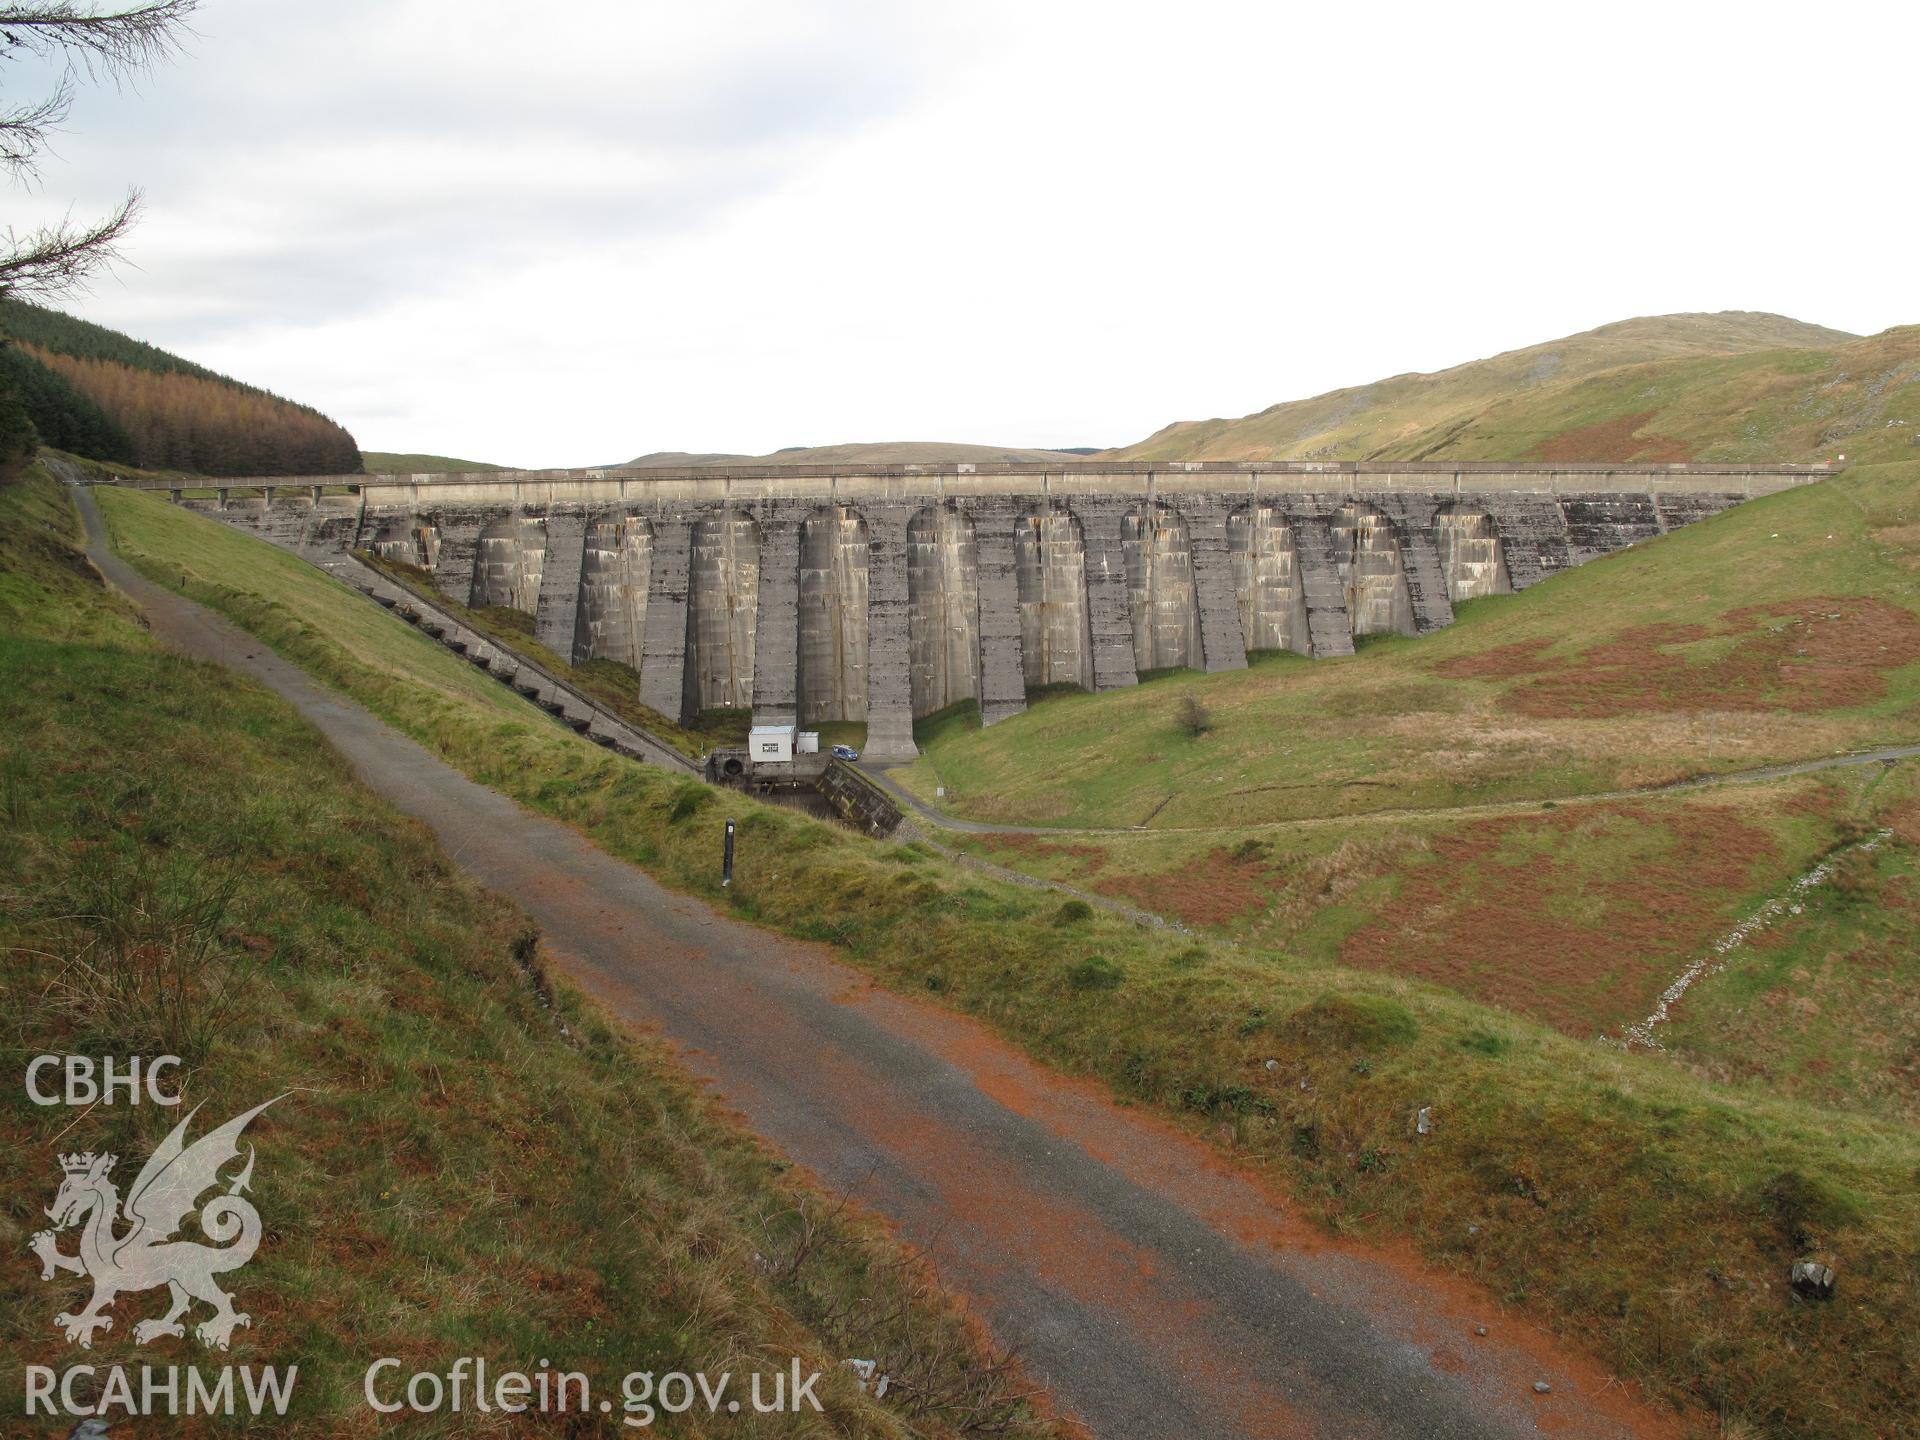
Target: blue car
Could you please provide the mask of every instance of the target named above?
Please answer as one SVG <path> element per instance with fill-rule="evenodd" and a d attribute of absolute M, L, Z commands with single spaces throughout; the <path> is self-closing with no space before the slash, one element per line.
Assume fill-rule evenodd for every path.
<path fill-rule="evenodd" d="M 836 744 L 831 747 L 831 755 L 837 759 L 850 762 L 859 760 L 859 752 L 852 747 L 842 744 Z"/>

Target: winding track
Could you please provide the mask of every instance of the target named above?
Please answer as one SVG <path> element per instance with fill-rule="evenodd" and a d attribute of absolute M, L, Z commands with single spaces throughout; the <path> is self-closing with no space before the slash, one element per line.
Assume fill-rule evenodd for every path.
<path fill-rule="evenodd" d="M 1678 1434 L 1678 1425 L 1476 1289 L 1427 1270 L 1407 1255 L 1331 1242 L 1286 1214 L 1285 1203 L 1205 1145 L 1112 1099 L 1105 1089 L 1048 1072 L 971 1020 L 878 988 L 821 947 L 787 940 L 730 919 L 598 851 L 577 834 L 479 786 L 222 619 L 140 577 L 110 552 L 97 508 L 77 490 L 94 564 L 145 611 L 156 637 L 174 649 L 241 670 L 290 701 L 385 800 L 428 824 L 464 870 L 516 900 L 539 922 L 560 966 L 623 1018 L 662 1031 L 756 1131 L 837 1190 L 851 1192 L 936 1256 L 944 1276 L 1068 1409 L 1102 1437 L 1510 1437 L 1548 1433 L 1571 1440 Z"/>
<path fill-rule="evenodd" d="M 1371 822 L 1402 823 L 1409 820 L 1482 816 L 1538 811 L 1543 804 L 1565 807 L 1675 794 L 1732 785 L 1757 784 L 1819 772 L 1920 758 L 1920 744 L 1826 756 L 1757 768 L 1716 773 L 1656 785 L 1505 801 L 1469 803 L 1455 806 L 1377 810 L 1343 815 L 1260 822 L 1230 827 L 1236 832 L 1353 825 Z M 1083 826 L 1050 826 L 1006 824 L 965 819 L 937 809 L 895 782 L 883 766 L 863 764 L 860 768 L 900 802 L 934 825 L 961 833 L 1048 836 L 1216 833 L 1219 827 Z"/>

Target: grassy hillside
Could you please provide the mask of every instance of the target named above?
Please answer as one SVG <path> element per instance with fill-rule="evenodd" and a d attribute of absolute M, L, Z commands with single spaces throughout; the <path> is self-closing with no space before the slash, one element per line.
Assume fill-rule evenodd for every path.
<path fill-rule="evenodd" d="M 1016 449 L 955 443 L 925 442 L 886 442 L 787 448 L 762 456 L 732 453 L 668 451 L 652 452 L 604 468 L 681 468 L 731 464 L 769 465 L 782 464 L 930 464 L 966 462 L 1078 460 L 1093 452 Z M 366 472 L 384 474 L 495 471 L 516 468 L 435 455 L 364 452 Z"/>
<path fill-rule="evenodd" d="M 438 455 L 385 452 L 362 452 L 363 469 L 368 474 L 459 473 L 499 471 L 514 468 Z"/>
<path fill-rule="evenodd" d="M 1912 426 L 1920 421 L 1920 329 L 1905 327 L 1864 339 L 1774 315 L 1729 312 L 1634 319 L 1431 374 L 1409 374 L 1280 405 L 1240 419 L 1175 423 L 1138 444 L 1107 453 L 1125 459 L 1490 459 L 1565 461 L 1813 461 L 1845 449 L 1851 459 L 1910 459 Z"/>
<path fill-rule="evenodd" d="M 1757 915 L 1772 916 L 1762 931 L 1732 950 L 1732 963 L 1695 983 L 1658 1037 L 1672 1061 L 1706 1077 L 1764 1084 L 1774 1093 L 1920 1125 L 1920 953 L 1908 941 L 1920 892 L 1920 763 L 1888 769 L 1879 766 L 1704 792 L 1258 827 L 1164 832 L 965 835 L 954 842 L 990 861 L 1152 911 L 1255 952 L 1424 980 L 1584 1039 L 1618 1040 L 1654 1011 L 1665 988 Z M 1801 888 L 1796 882 L 1829 861 L 1840 867 L 1830 882 Z M 1774 914 L 1784 896 L 1798 909 Z"/>
<path fill-rule="evenodd" d="M 680 467 L 732 463 L 761 465 L 782 464 L 873 464 L 878 465 L 1074 461 L 1084 459 L 1088 452 L 1010 448 L 947 442 L 870 442 L 811 447 L 789 447 L 761 456 L 711 453 L 653 452 L 626 462 L 628 466 L 646 468 Z"/>
<path fill-rule="evenodd" d="M 621 762 L 522 706 L 458 660 L 298 560 L 206 518 L 136 493 L 103 493 L 119 546 L 155 577 L 220 608 L 292 659 L 351 693 L 479 780 L 578 827 L 604 849 L 758 923 L 830 943 L 881 980 L 979 1015 L 1044 1059 L 1162 1111 L 1291 1190 L 1303 1212 L 1353 1234 L 1410 1238 L 1430 1260 L 1490 1287 L 1503 1302 L 1555 1323 L 1658 1391 L 1692 1400 L 1746 1435 L 1872 1437 L 1920 1425 L 1920 1381 L 1906 1337 L 1920 1327 L 1920 1200 L 1913 1186 L 1920 1149 L 1912 1128 L 1749 1088 L 1710 1083 L 1660 1058 L 1603 1049 L 1417 979 L 1158 932 L 957 866 L 917 846 L 877 845 L 734 795 L 741 840 L 733 887 L 722 893 L 711 873 L 713 791 Z M 1809 1253 L 1832 1261 L 1842 1276 L 1844 1303 L 1815 1307 L 1790 1302 L 1784 1281 L 1791 1260 Z M 1417 1137 L 1411 1118 L 1426 1106 L 1438 1123 Z"/>
<path fill-rule="evenodd" d="M 16 345 L 20 357 L 58 379 L 55 386 L 43 381 L 18 386 L 44 442 L 100 460 L 125 462 L 151 469 L 182 469 L 209 475 L 290 475 L 358 472 L 359 454 L 352 435 L 320 412 L 235 380 L 110 329 L 19 300 L 0 298 L 0 331 Z M 111 423 L 103 428 L 62 398 L 67 389 L 80 394 Z"/>
<path fill-rule="evenodd" d="M 1619 795 L 1691 777 L 1920 741 L 1920 465 L 1870 467 L 1747 505 L 1513 595 L 1468 603 L 1455 626 L 1421 639 L 1379 638 L 1341 661 L 1273 656 L 1240 673 L 1171 675 L 1112 695 L 1061 694 L 987 731 L 961 713 L 922 726 L 923 757 L 895 779 L 969 818 L 1060 828 L 1061 834 L 969 840 L 987 858 L 1160 912 L 1216 934 L 1325 961 L 1420 976 L 1584 1037 L 1614 1034 L 1650 1012 L 1668 981 L 1829 853 L 1883 827 L 1904 834 L 1914 781 L 1869 769 L 1731 790 Z M 1707 1013 L 1712 986 L 1690 999 L 1682 1047 L 1704 1073 L 1758 1076 L 1830 1100 L 1920 1120 L 1919 1005 L 1887 1000 L 1887 984 L 1907 996 L 1916 958 L 1886 940 L 1911 899 L 1911 855 L 1892 842 L 1858 878 L 1844 926 L 1824 941 L 1770 939 L 1766 1005 L 1749 1020 Z M 1184 734 L 1177 712 L 1190 696 L 1211 716 L 1207 734 Z M 1793 958 L 1824 943 L 1820 956 L 1895 956 L 1830 965 Z M 1771 1016 L 1768 1045 L 1752 1045 L 1761 1014 Z M 1832 1045 L 1834 1021 L 1864 1043 Z"/>
<path fill-rule="evenodd" d="M 1727 462 L 1769 460 L 1820 461 L 1844 454 L 1850 463 L 1893 463 L 1920 456 L 1920 327 L 1908 325 L 1847 343 L 1795 350 L 1763 350 L 1744 355 L 1677 360 L 1605 372 L 1553 391 L 1510 395 L 1449 430 L 1410 438 L 1384 451 L 1395 458 L 1420 453 L 1433 458 L 1521 457 L 1545 460 L 1628 459 Z"/>
<path fill-rule="evenodd" d="M 289 1093 L 248 1132 L 259 1148 L 253 1187 L 269 1239 L 236 1288 L 254 1323 L 234 1336 L 235 1363 L 301 1368 L 290 1420 L 272 1433 L 334 1437 L 388 1432 L 360 1396 L 361 1370 L 379 1354 L 428 1366 L 479 1354 L 501 1369 L 542 1355 L 614 1392 L 627 1368 L 776 1371 L 794 1355 L 823 1372 L 826 1416 L 789 1423 L 782 1435 L 950 1435 L 940 1410 L 915 1415 L 918 1394 L 875 1405 L 854 1388 L 837 1360 L 907 1343 L 854 1320 L 904 1301 L 917 1326 L 951 1340 L 949 1379 L 977 1398 L 995 1384 L 964 1320 L 883 1235 L 822 1201 L 714 1112 L 660 1045 L 615 1028 L 567 986 L 552 986 L 526 917 L 463 879 L 430 836 L 342 773 L 338 758 L 286 704 L 231 672 L 164 654 L 73 549 L 75 520 L 64 494 L 35 472 L 0 492 L 0 853 L 9 892 L 0 916 L 0 1029 L 14 1074 L 36 1053 L 182 1055 L 189 1103 L 205 1100 L 215 1123 L 273 1094 Z M 16 1082 L 0 1103 L 0 1246 L 21 1259 L 0 1274 L 0 1386 L 19 1397 L 23 1365 L 76 1362 L 51 1320 L 84 1293 L 71 1277 L 43 1285 L 24 1253 L 60 1178 L 57 1149 L 115 1149 L 129 1171 L 179 1115 L 123 1106 L 86 1113 L 34 1106 Z M 123 1318 L 84 1358 L 92 1364 L 212 1362 L 180 1341 L 137 1347 Z M 802 1215 L 833 1237 L 816 1258 L 786 1266 Z M 738 1433 L 724 1418 L 687 1424 L 684 1433 Z M 523 708 L 502 707 L 503 724 L 537 725 Z"/>

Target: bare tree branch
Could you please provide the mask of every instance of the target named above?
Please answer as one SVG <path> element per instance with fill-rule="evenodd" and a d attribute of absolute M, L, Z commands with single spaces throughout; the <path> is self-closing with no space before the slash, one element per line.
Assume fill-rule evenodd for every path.
<path fill-rule="evenodd" d="M 69 219 L 18 236 L 9 228 L 0 238 L 0 294 L 32 295 L 44 298 L 66 295 L 80 289 L 95 271 L 119 258 L 117 245 L 136 221 L 142 197 L 136 189 L 105 219 L 89 228 L 79 228 Z"/>
<path fill-rule="evenodd" d="M 38 152 L 46 145 L 48 133 L 64 120 L 70 108 L 73 94 L 71 80 L 63 80 L 58 90 L 46 99 L 9 110 L 0 110 L 0 169 L 9 173 L 16 181 L 30 179 L 38 172 Z"/>
<path fill-rule="evenodd" d="M 146 68 L 175 51 L 199 0 L 155 0 L 117 10 L 102 11 L 96 5 L 75 3 L 71 0 L 45 0 L 38 4 L 0 4 L 0 53 L 21 50 L 41 56 L 65 53 L 93 74 L 100 70 L 121 75 Z"/>
<path fill-rule="evenodd" d="M 0 109 L 0 169 L 17 183 L 34 179 L 49 134 L 70 112 L 76 69 L 92 77 L 105 74 L 117 79 L 145 69 L 176 51 L 200 0 L 147 0 L 110 9 L 90 0 L 40 0 L 36 3 L 0 3 L 0 61 L 27 55 L 66 58 L 67 72 L 52 95 L 43 100 Z M 95 225 L 80 227 L 69 218 L 21 235 L 10 229 L 0 236 L 0 294 L 21 293 L 51 298 L 79 290 L 93 273 L 117 258 L 117 246 L 137 217 L 141 196 L 133 190 L 116 210 Z"/>

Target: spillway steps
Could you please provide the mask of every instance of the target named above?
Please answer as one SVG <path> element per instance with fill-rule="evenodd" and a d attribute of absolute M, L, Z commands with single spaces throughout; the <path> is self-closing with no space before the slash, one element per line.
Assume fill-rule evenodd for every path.
<path fill-rule="evenodd" d="M 627 758 L 694 775 L 700 774 L 700 764 L 611 712 L 536 663 L 505 649 L 416 594 L 386 579 L 349 555 L 330 555 L 314 562 L 357 592 L 411 624 L 588 739 Z"/>

